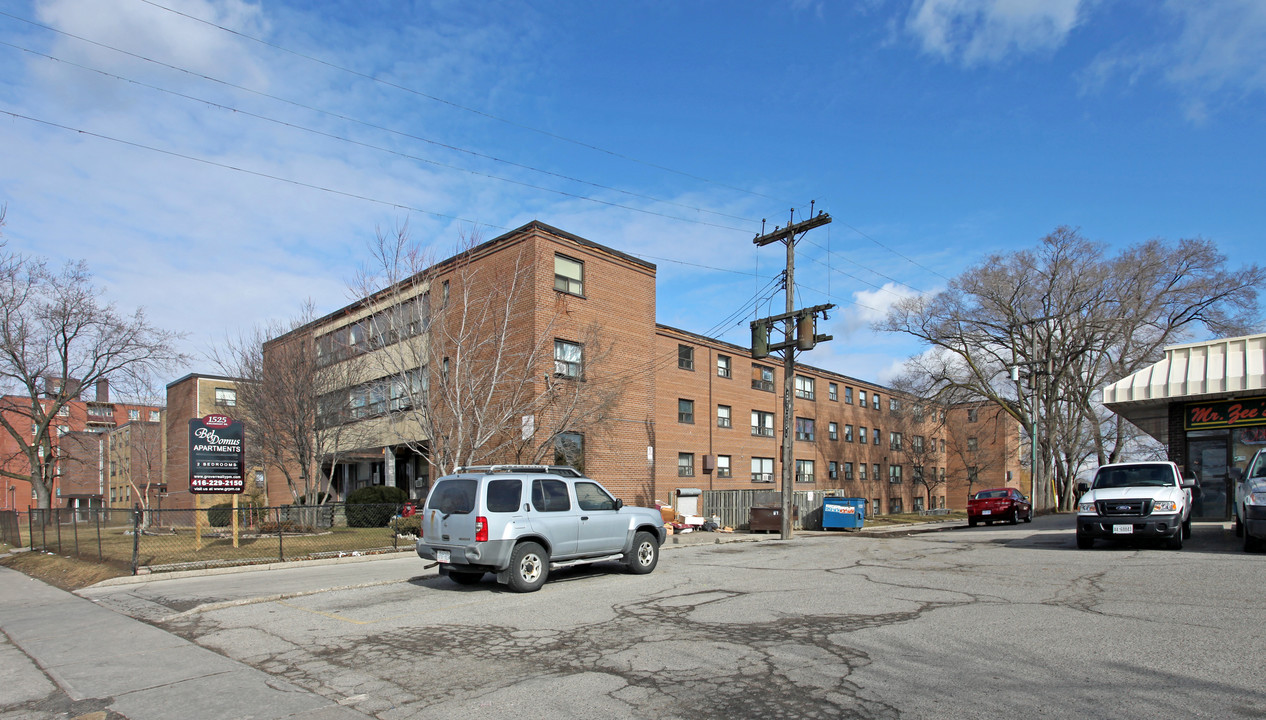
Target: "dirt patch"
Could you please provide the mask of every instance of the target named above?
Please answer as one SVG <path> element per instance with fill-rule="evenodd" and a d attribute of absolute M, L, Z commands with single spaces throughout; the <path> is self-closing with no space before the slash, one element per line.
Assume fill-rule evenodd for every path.
<path fill-rule="evenodd" d="M 123 568 L 108 564 L 90 562 L 34 551 L 17 553 L 6 556 L 0 556 L 0 565 L 8 567 L 65 590 L 71 591 L 86 587 L 107 579 L 130 574 L 130 568 Z"/>

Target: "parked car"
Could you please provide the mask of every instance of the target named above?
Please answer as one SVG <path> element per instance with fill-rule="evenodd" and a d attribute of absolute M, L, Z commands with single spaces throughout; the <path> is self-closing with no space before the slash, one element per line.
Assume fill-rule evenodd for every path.
<path fill-rule="evenodd" d="M 1105 464 L 1097 469 L 1089 490 L 1079 499 L 1076 532 L 1077 546 L 1082 549 L 1092 548 L 1096 539 L 1162 539 L 1172 549 L 1181 549 L 1185 538 L 1190 537 L 1191 528 L 1190 519 L 1194 478 L 1184 478 L 1175 463 L 1165 461 Z"/>
<path fill-rule="evenodd" d="M 1230 471 L 1230 476 L 1235 483 L 1234 500 L 1234 527 L 1236 536 L 1244 538 L 1244 550 L 1249 553 L 1266 549 L 1266 448 L 1257 451 L 1244 469 L 1234 468 Z"/>
<path fill-rule="evenodd" d="M 978 522 L 992 523 L 996 521 L 1006 520 L 1012 524 L 1018 523 L 1022 518 L 1024 522 L 1032 522 L 1032 506 L 1028 499 L 1018 490 L 1011 488 L 997 488 L 977 492 L 968 500 L 967 509 L 969 526 L 975 527 Z"/>
<path fill-rule="evenodd" d="M 619 560 L 634 574 L 650 573 L 655 568 L 666 533 L 660 510 L 625 505 L 597 482 L 567 468 L 540 466 L 483 466 L 437 479 L 421 512 L 421 527 L 415 550 L 421 558 L 438 562 L 440 573 L 460 585 L 479 583 L 485 573 L 495 573 L 497 581 L 520 593 L 539 590 L 553 569 L 588 563 Z"/>

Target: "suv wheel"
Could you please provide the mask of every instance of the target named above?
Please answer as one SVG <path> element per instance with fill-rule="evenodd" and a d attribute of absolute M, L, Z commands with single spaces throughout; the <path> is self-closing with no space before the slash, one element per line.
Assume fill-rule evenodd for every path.
<path fill-rule="evenodd" d="M 654 536 L 648 532 L 643 531 L 636 533 L 634 539 L 633 550 L 625 556 L 625 563 L 630 572 L 634 574 L 646 574 L 652 572 L 657 564 L 659 553 L 659 547 Z"/>
<path fill-rule="evenodd" d="M 462 571 L 448 570 L 447 575 L 451 581 L 461 585 L 473 585 L 481 582 L 484 572 Z"/>
<path fill-rule="evenodd" d="M 511 557 L 509 585 L 516 592 L 532 592 L 537 590 L 544 584 L 549 572 L 549 559 L 547 554 L 541 546 L 532 542 L 525 542 L 517 545 Z"/>

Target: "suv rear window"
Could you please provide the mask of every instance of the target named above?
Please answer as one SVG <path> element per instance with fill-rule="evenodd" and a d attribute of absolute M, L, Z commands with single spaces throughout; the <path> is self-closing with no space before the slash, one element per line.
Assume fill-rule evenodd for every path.
<path fill-rule="evenodd" d="M 431 494 L 428 504 L 429 509 L 437 510 L 445 514 L 469 514 L 474 510 L 475 498 L 478 481 L 473 479 L 458 479 L 443 480 L 438 482 Z"/>
<path fill-rule="evenodd" d="M 522 481 L 518 479 L 500 479 L 487 482 L 486 492 L 487 496 L 486 504 L 488 512 L 514 512 L 519 509 L 522 492 Z"/>

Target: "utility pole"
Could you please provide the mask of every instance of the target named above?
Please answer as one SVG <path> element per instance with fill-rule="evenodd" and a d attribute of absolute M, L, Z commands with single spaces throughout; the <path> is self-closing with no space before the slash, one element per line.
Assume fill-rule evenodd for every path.
<path fill-rule="evenodd" d="M 794 502 L 795 461 L 793 447 L 795 351 L 812 349 L 816 342 L 832 340 L 830 335 L 816 335 L 816 317 L 819 312 L 826 318 L 826 311 L 834 308 L 833 303 L 800 310 L 794 308 L 794 248 L 796 241 L 809 230 L 829 223 L 833 220 L 828 214 L 821 212 L 807 220 L 795 224 L 793 208 L 788 226 L 754 237 L 753 244 L 763 246 L 776 242 L 783 242 L 786 248 L 785 292 L 786 296 L 785 313 L 752 321 L 751 326 L 753 339 L 752 356 L 755 360 L 767 357 L 769 352 L 782 350 L 784 363 L 781 498 L 781 539 L 790 539 L 792 532 L 792 517 Z M 779 320 L 783 323 L 784 343 L 769 344 L 769 332 Z"/>

